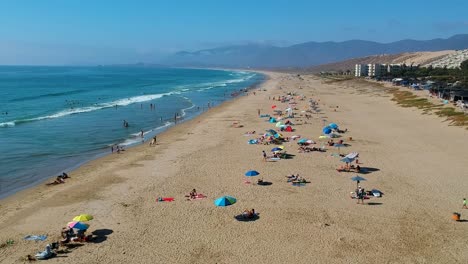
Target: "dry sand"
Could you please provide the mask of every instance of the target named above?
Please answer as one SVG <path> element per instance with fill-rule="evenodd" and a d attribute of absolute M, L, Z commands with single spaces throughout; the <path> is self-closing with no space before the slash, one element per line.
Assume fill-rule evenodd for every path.
<path fill-rule="evenodd" d="M 451 212 L 462 211 L 462 218 L 468 217 L 468 210 L 461 210 L 462 198 L 468 195 L 467 167 L 468 150 L 467 131 L 457 127 L 450 127 L 438 117 L 421 115 L 420 111 L 398 107 L 385 93 L 370 84 L 365 87 L 354 88 L 344 83 L 327 85 L 312 76 L 304 76 L 304 80 L 286 74 L 270 73 L 270 80 L 260 87 L 267 90 L 223 104 L 192 120 L 172 128 L 159 136 L 156 148 L 144 145 L 88 163 L 72 173 L 66 184 L 52 187 L 41 186 L 24 191 L 1 201 L 0 210 L 0 242 L 14 238 L 15 245 L 0 248 L 0 263 L 19 263 L 27 254 L 33 254 L 58 237 L 60 229 L 78 213 L 94 214 L 89 231 L 97 230 L 101 235 L 97 243 L 87 243 L 47 261 L 47 263 L 354 263 L 362 262 L 397 263 L 466 263 L 468 256 L 466 248 L 468 223 L 451 221 Z M 335 169 L 340 163 L 338 159 L 329 155 L 337 150 L 332 149 L 325 153 L 297 153 L 295 142 L 285 143 L 286 151 L 297 156 L 292 159 L 275 162 L 262 162 L 261 150 L 269 150 L 272 146 L 248 145 L 244 132 L 252 130 L 263 131 L 273 126 L 257 116 L 257 108 L 264 113 L 271 113 L 269 96 L 282 95 L 286 91 L 295 91 L 320 100 L 321 112 L 306 124 L 294 126 L 299 134 L 316 140 L 321 131 L 323 118 L 349 129 L 345 139 L 352 135 L 353 139 L 343 152 L 359 151 L 363 167 L 375 168 L 379 170 L 362 176 L 369 179 L 361 184 L 367 189 L 377 188 L 385 193 L 384 197 L 366 200 L 367 205 L 358 205 L 348 195 L 356 186 L 350 179 L 353 173 L 338 173 Z M 270 186 L 245 185 L 243 173 L 251 169 L 258 170 Z M 254 222 L 238 222 L 232 217 L 247 208 L 256 208 L 261 218 Z M 285 182 L 285 174 L 299 173 L 312 182 L 304 187 L 293 187 Z M 239 200 L 234 206 L 215 207 L 212 200 L 223 195 L 232 195 Z M 209 197 L 203 200 L 186 201 L 183 196 L 193 188 Z M 27 234 L 49 234 L 47 242 L 33 242 L 21 240 Z M 156 203 L 157 196 L 175 197 L 175 202 Z M 244 128 L 232 128 L 231 123 L 240 120 Z M 300 109 L 306 104 L 307 100 L 301 102 Z M 276 103 L 282 109 L 286 104 Z"/>

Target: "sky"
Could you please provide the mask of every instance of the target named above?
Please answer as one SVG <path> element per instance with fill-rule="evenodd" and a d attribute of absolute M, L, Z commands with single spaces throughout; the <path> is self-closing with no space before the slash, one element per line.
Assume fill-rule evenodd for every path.
<path fill-rule="evenodd" d="M 414 39 L 423 40 L 437 38 L 446 38 L 456 34 L 468 34 L 468 0 L 438 0 L 348 1 L 274 0 L 151 0 L 129 1 L 111 0 L 0 0 L 0 65 L 87 65 L 142 62 L 156 63 L 169 54 L 183 50 L 192 51 L 230 45 L 257 43 L 285 46 L 310 41 L 340 41 L 360 39 L 387 43 L 403 39 Z"/>

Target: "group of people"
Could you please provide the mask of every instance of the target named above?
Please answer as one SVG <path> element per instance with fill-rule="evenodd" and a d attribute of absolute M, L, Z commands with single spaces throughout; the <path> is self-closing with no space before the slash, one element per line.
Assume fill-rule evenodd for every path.
<path fill-rule="evenodd" d="M 62 239 L 59 243 L 63 245 L 66 244 L 70 242 L 86 242 L 90 240 L 91 236 L 91 235 L 86 236 L 86 230 L 79 230 L 75 233 L 74 229 L 69 227 L 63 227 L 61 231 L 61 235 Z"/>
<path fill-rule="evenodd" d="M 67 173 L 63 172 L 62 175 L 57 176 L 55 181 L 51 182 L 52 183 L 47 183 L 47 185 L 55 185 L 65 183 L 65 179 L 70 178 Z"/>
<path fill-rule="evenodd" d="M 116 145 L 112 145 L 111 148 L 111 153 L 114 153 L 115 152 L 119 154 L 123 151 L 125 151 L 125 148 L 124 150 L 123 146 Z"/>
<path fill-rule="evenodd" d="M 300 153 L 317 151 L 321 152 L 325 152 L 326 150 L 323 148 L 318 148 L 314 146 L 310 147 L 305 146 L 301 146 L 298 148 L 298 152 Z"/>
<path fill-rule="evenodd" d="M 338 167 L 337 170 L 339 172 L 357 172 L 357 173 L 361 172 L 361 167 L 357 164 L 356 166 L 352 164 L 348 163 L 346 163 L 346 165 Z"/>
<path fill-rule="evenodd" d="M 299 175 L 299 172 L 297 175 L 293 174 L 285 176 L 287 178 L 287 182 L 298 183 L 307 183 L 307 180 Z"/>

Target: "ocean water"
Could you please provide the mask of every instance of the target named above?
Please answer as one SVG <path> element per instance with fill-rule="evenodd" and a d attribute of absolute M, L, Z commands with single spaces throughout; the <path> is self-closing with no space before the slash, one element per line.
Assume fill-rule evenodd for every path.
<path fill-rule="evenodd" d="M 208 104 L 216 105 L 237 95 L 241 89 L 247 88 L 262 81 L 264 76 L 251 72 L 196 69 L 134 67 L 46 67 L 0 66 L 0 199 L 20 190 L 37 184 L 45 179 L 76 167 L 82 163 L 110 152 L 111 145 L 128 146 L 142 142 L 139 132 L 143 129 L 145 141 L 173 124 L 176 113 L 178 122 L 192 118 L 206 110 Z M 128 127 L 123 127 L 123 119 L 129 123 Z"/>

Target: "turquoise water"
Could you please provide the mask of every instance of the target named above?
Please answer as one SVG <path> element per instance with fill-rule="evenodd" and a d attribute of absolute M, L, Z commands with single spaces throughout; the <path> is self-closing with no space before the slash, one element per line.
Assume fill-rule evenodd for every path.
<path fill-rule="evenodd" d="M 35 185 L 51 176 L 57 175 L 89 160 L 109 152 L 112 145 L 128 146 L 142 142 L 138 134 L 143 129 L 145 141 L 174 123 L 174 115 L 180 121 L 186 120 L 206 110 L 208 104 L 216 105 L 235 96 L 241 90 L 259 82 L 264 78 L 260 74 L 238 71 L 136 67 L 31 67 L 1 66 L 0 71 L 0 199 L 24 188 Z M 123 127 L 123 119 L 129 123 L 128 127 Z"/>

